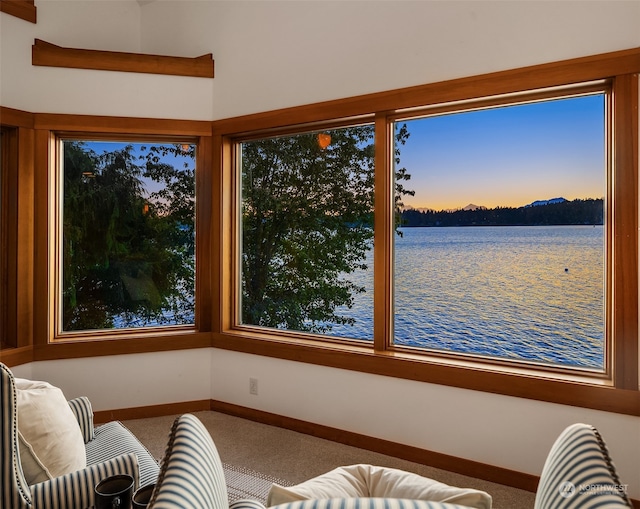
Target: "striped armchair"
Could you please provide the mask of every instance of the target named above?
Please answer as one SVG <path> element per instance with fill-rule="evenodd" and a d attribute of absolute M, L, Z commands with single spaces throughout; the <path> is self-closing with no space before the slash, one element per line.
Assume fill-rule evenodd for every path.
<path fill-rule="evenodd" d="M 557 439 L 550 450 L 543 468 L 535 499 L 535 509 L 587 509 L 604 507 L 612 509 L 633 507 L 626 494 L 626 486 L 621 483 L 607 449 L 604 441 L 598 431 L 591 425 L 577 423 L 566 428 Z"/>
<path fill-rule="evenodd" d="M 216 448 L 210 435 L 200 420 L 191 414 L 185 414 L 175 419 L 170 434 L 157 483 L 148 505 L 148 509 L 229 509 L 228 497 L 223 467 Z M 249 500 L 240 500 L 230 506 L 234 509 L 266 509 L 260 502 Z"/>
<path fill-rule="evenodd" d="M 0 419 L 2 426 L 0 441 L 2 460 L 0 464 L 0 507 L 15 509 L 46 509 L 50 508 L 85 509 L 92 507 L 94 503 L 94 486 L 103 478 L 117 474 L 128 474 L 133 476 L 137 485 L 142 486 L 155 482 L 160 467 L 140 441 L 119 422 L 110 422 L 94 429 L 93 424 L 93 413 L 89 400 L 84 397 L 75 399 L 69 402 L 70 407 L 78 422 L 84 438 L 86 451 L 87 468 L 28 486 L 23 472 L 18 443 L 18 422 L 17 399 L 14 378 L 11 372 L 4 364 L 0 363 Z"/>
<path fill-rule="evenodd" d="M 229 506 L 223 469 L 218 453 L 211 437 L 202 423 L 193 415 L 185 414 L 175 420 L 172 428 L 156 486 L 147 509 L 265 509 L 264 505 L 254 500 L 239 500 Z M 384 498 L 338 498 L 332 499 L 299 501 L 273 506 L 278 509 L 469 509 L 464 506 L 444 503 Z"/>

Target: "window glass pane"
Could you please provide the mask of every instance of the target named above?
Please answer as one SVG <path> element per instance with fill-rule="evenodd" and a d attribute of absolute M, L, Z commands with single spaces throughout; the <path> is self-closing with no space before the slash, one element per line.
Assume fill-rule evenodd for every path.
<path fill-rule="evenodd" d="M 373 339 L 373 194 L 374 172 L 374 130 L 372 125 L 352 127 L 244 142 L 240 145 L 242 190 L 241 211 L 241 270 L 240 323 L 278 329 L 309 332 L 365 340 Z"/>
<path fill-rule="evenodd" d="M 163 144 L 65 140 L 63 144 L 62 265 L 61 289 L 62 293 L 61 326 L 64 331 L 194 324 L 195 297 L 195 144 Z"/>
<path fill-rule="evenodd" d="M 394 344 L 398 345 L 558 365 L 604 369 L 605 338 L 605 234 L 604 199 L 606 187 L 605 95 L 593 95 L 415 119 L 406 122 L 410 137 L 399 161 L 408 168 L 415 197 L 405 197 L 400 236 L 395 237 L 394 297 L 395 301 Z"/>

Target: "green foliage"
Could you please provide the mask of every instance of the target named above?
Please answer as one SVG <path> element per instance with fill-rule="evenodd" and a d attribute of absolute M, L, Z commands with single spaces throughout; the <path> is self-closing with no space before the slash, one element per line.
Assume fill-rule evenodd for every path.
<path fill-rule="evenodd" d="M 242 144 L 242 323 L 267 327 L 323 333 L 331 330 L 332 324 L 351 324 L 355 321 L 336 312 L 340 306 L 352 307 L 355 295 L 366 290 L 348 278 L 356 269 L 366 269 L 365 259 L 373 239 L 374 164 L 373 126 L 367 125 L 327 131 L 332 143 L 324 149 L 320 147 L 317 132 L 248 142 Z M 397 169 L 396 173 L 398 196 L 408 193 L 399 182 L 410 178 L 405 169 Z M 397 133 L 398 144 L 403 144 L 409 135 L 405 128 Z M 402 206 L 399 197 L 395 206 Z"/>
<path fill-rule="evenodd" d="M 193 323 L 194 304 L 195 240 L 194 217 L 194 170 L 187 167 L 178 169 L 166 162 L 172 156 L 184 156 L 181 146 L 163 146 L 139 147 L 138 151 L 131 145 L 98 155 L 82 142 L 64 142 L 63 251 L 63 330 L 102 329 L 160 324 Z M 149 194 L 147 184 L 154 189 Z"/>

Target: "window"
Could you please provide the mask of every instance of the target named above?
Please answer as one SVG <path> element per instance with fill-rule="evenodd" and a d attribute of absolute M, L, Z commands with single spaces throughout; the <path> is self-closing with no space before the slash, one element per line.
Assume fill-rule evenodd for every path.
<path fill-rule="evenodd" d="M 58 247 L 61 263 L 57 283 L 60 297 L 58 301 L 59 333 L 93 330 L 113 330 L 162 326 L 193 326 L 195 322 L 195 145 L 189 141 L 164 142 L 116 141 L 105 139 L 72 139 L 62 138 L 59 143 L 61 155 L 59 225 L 62 234 Z"/>
<path fill-rule="evenodd" d="M 247 141 L 240 144 L 241 190 L 241 225 L 242 229 L 240 323 L 290 331 L 309 332 L 362 340 L 373 340 L 373 235 L 374 128 L 371 124 Z"/>
<path fill-rule="evenodd" d="M 241 182 L 241 235 L 239 324 L 322 335 L 322 339 L 374 339 L 374 294 L 393 305 L 393 318 L 383 327 L 385 349 L 492 359 L 525 364 L 582 369 L 600 374 L 608 372 L 609 352 L 606 302 L 610 302 L 606 260 L 607 218 L 605 211 L 610 158 L 607 152 L 608 87 L 605 83 L 568 92 L 534 91 L 525 96 L 494 98 L 489 106 L 461 102 L 429 115 L 433 108 L 413 109 L 409 115 L 386 116 L 385 125 L 393 125 L 393 164 L 377 171 L 393 171 L 394 183 L 386 208 L 396 214 L 389 225 L 394 247 L 387 255 L 394 263 L 381 288 L 374 287 L 374 216 L 382 214 L 374 208 L 375 128 L 371 125 L 246 140 L 238 145 Z"/>
<path fill-rule="evenodd" d="M 608 167 L 606 132 L 609 93 L 605 90 L 584 95 L 444 113 L 405 120 L 397 125 L 407 130 L 410 136 L 400 155 L 400 164 L 406 166 L 414 196 L 407 197 L 402 216 L 401 236 L 394 237 L 394 346 L 576 368 L 605 372 L 608 360 L 606 314 L 606 239 L 607 221 L 605 217 Z"/>
<path fill-rule="evenodd" d="M 213 128 L 220 165 L 221 227 L 220 332 L 212 336 L 216 347 L 377 374 L 636 415 L 638 382 L 637 174 L 637 76 L 627 51 L 300 107 L 215 122 Z M 351 170 L 311 163 L 324 157 L 337 157 L 334 134 L 344 127 L 367 126 L 373 172 L 363 189 L 372 190 L 373 218 L 361 223 L 372 229 L 360 250 L 349 248 L 358 272 L 339 267 L 314 221 L 299 227 L 333 196 L 323 189 L 324 201 L 312 195 L 322 187 L 305 188 L 300 176 L 306 171 L 328 183 Z M 358 291 L 349 287 L 348 306 L 324 301 L 326 314 L 316 321 L 301 312 L 319 304 L 312 292 L 305 292 L 298 273 L 312 248 L 326 264 L 313 267 L 337 281 L 358 282 Z M 247 288 L 261 279 L 248 263 L 280 248 L 280 252 L 259 266 L 268 292 L 249 298 Z M 288 170 L 287 176 L 269 181 L 252 174 L 257 165 Z M 279 213 L 280 237 L 256 234 Z M 354 223 L 340 219 L 328 231 L 343 236 Z M 270 205 L 261 212 L 253 200 L 257 195 Z M 331 140 L 325 149 L 319 148 L 319 133 Z M 355 319 L 340 324 L 331 314 Z M 491 194 L 500 188 L 501 200 Z"/>

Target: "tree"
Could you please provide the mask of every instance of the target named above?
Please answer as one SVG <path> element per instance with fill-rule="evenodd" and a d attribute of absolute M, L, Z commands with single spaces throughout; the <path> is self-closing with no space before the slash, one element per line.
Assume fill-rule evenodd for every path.
<path fill-rule="evenodd" d="M 193 323 L 194 303 L 194 281 L 195 226 L 194 221 L 194 170 L 186 163 L 184 168 L 179 169 L 168 163 L 174 155 L 194 159 L 194 147 L 183 150 L 183 146 L 126 146 L 99 155 L 84 143 L 69 141 L 64 144 L 63 253 L 63 330 L 103 329 L 160 324 Z"/>
<path fill-rule="evenodd" d="M 372 246 L 373 234 L 374 162 L 373 126 L 367 125 L 332 130 L 322 133 L 309 133 L 244 142 L 242 149 L 242 323 L 260 326 L 321 333 L 330 331 L 333 324 L 354 324 L 354 319 L 340 315 L 336 309 L 342 306 L 352 307 L 355 294 L 364 292 L 364 288 L 353 283 L 348 276 L 355 271 L 368 269 L 364 259 Z M 402 195 L 413 193 L 403 188 L 401 181 L 411 178 L 403 167 L 396 170 L 396 208 L 400 209 Z M 396 131 L 397 148 L 404 143 L 410 134 L 404 126 Z M 330 140 L 330 144 L 323 149 L 322 140 Z M 396 163 L 400 154 L 396 148 Z"/>

